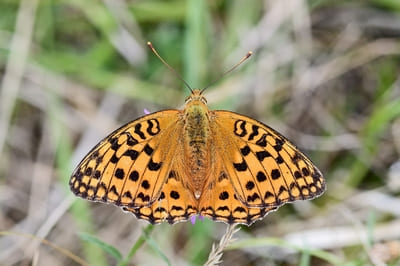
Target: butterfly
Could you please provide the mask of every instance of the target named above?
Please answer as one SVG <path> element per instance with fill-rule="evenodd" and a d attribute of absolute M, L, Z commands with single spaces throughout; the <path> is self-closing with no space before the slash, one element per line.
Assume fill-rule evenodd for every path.
<path fill-rule="evenodd" d="M 204 90 L 191 89 L 191 95 L 186 98 L 183 110 L 165 110 L 146 115 L 130 122 L 111 133 L 93 148 L 76 167 L 70 179 L 70 187 L 73 193 L 85 199 L 114 204 L 144 220 L 154 224 L 165 221 L 171 224 L 189 219 L 194 215 L 201 215 L 216 221 L 220 221 L 231 224 L 237 223 L 249 225 L 262 218 L 269 212 L 274 210 L 286 203 L 315 198 L 325 191 L 325 181 L 321 173 L 308 157 L 287 139 L 275 130 L 256 120 L 234 112 L 219 110 L 210 110 L 207 106 L 207 101 L 203 94 Z"/>

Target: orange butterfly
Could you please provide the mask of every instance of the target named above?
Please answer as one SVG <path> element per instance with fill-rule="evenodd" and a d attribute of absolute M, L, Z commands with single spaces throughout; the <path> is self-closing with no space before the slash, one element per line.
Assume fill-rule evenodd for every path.
<path fill-rule="evenodd" d="M 203 91 L 195 89 L 187 99 L 183 110 L 165 110 L 144 116 L 126 124 L 113 132 L 93 148 L 75 169 L 70 180 L 70 188 L 76 195 L 89 200 L 112 203 L 137 216 L 154 224 L 166 221 L 171 224 L 187 220 L 194 215 L 200 215 L 231 224 L 240 223 L 249 225 L 262 218 L 269 212 L 288 202 L 311 199 L 321 195 L 325 189 L 325 182 L 321 173 L 305 155 L 283 136 L 268 126 L 251 118 L 229 111 L 209 111 Z"/>

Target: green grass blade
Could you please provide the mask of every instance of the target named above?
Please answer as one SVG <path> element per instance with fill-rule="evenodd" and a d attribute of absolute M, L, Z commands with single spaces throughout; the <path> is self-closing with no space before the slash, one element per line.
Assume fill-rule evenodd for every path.
<path fill-rule="evenodd" d="M 208 27 L 209 23 L 209 16 L 207 6 L 207 2 L 200 0 L 189 0 L 187 6 L 187 11 L 186 24 L 187 28 L 185 36 L 185 79 L 192 87 L 199 88 L 205 85 L 206 77 L 209 72 L 208 70 L 209 62 L 208 63 L 209 53 L 207 40 L 210 40 Z"/>
<path fill-rule="evenodd" d="M 107 253 L 113 257 L 119 262 L 122 261 L 122 256 L 120 252 L 114 247 L 113 246 L 106 243 L 96 237 L 86 233 L 82 232 L 80 234 L 79 232 L 79 237 L 83 240 L 93 244 L 99 247 Z"/>
<path fill-rule="evenodd" d="M 149 236 L 149 234 L 145 233 L 144 235 L 146 239 L 147 244 L 163 259 L 166 263 L 166 264 L 170 266 L 171 264 L 167 256 L 162 252 L 160 248 L 154 240 L 154 239 Z"/>
<path fill-rule="evenodd" d="M 143 229 L 142 234 L 131 249 L 127 256 L 117 265 L 121 266 L 125 266 L 128 265 L 128 264 L 132 258 L 143 244 L 146 242 L 146 235 L 148 235 L 154 230 L 154 226 L 150 224 L 145 228 Z"/>

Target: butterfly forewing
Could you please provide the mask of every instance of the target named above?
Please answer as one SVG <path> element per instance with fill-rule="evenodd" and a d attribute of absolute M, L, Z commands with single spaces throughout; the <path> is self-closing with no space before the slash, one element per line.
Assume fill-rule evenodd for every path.
<path fill-rule="evenodd" d="M 176 123 L 179 117 L 179 110 L 167 110 L 142 117 L 123 126 L 108 136 L 94 148 L 89 153 L 76 168 L 70 180 L 71 189 L 78 196 L 96 201 L 111 202 L 119 205 L 132 207 L 145 206 L 157 200 L 169 170 L 178 139 Z"/>
<path fill-rule="evenodd" d="M 267 208 L 279 206 L 286 202 L 313 198 L 321 194 L 325 188 L 324 180 L 320 172 L 305 155 L 298 150 L 291 142 L 271 128 L 251 118 L 228 111 L 215 111 L 214 133 L 221 143 L 217 149 L 224 163 L 224 166 L 238 198 L 245 205 L 249 207 Z"/>

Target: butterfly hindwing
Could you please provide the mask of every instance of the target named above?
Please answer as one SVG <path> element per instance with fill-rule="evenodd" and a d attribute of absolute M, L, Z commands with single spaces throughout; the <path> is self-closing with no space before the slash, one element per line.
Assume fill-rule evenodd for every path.
<path fill-rule="evenodd" d="M 275 209 L 275 207 L 251 208 L 247 206 L 237 197 L 231 181 L 227 173 L 224 169 L 222 160 L 216 160 L 214 167 L 211 171 L 210 176 L 215 177 L 210 179 L 209 183 L 208 183 L 200 200 L 199 207 L 200 215 L 207 217 L 213 220 L 221 221 L 229 224 L 238 223 L 249 225 L 262 218 L 270 211 Z"/>
<path fill-rule="evenodd" d="M 144 219 L 153 224 L 159 223 L 165 221 L 171 224 L 189 219 L 193 215 L 197 214 L 197 204 L 191 192 L 183 185 L 183 178 L 179 170 L 179 167 L 175 168 L 174 165 L 169 171 L 168 176 L 162 188 L 159 198 L 149 206 L 147 206 L 136 208 L 131 208 L 125 207 L 124 210 L 131 212 L 136 215 L 140 219 Z"/>
<path fill-rule="evenodd" d="M 325 189 L 325 183 L 321 173 L 306 156 L 284 137 L 269 127 L 251 118 L 235 113 L 227 111 L 214 111 L 215 118 L 213 133 L 223 143 L 218 151 L 224 162 L 224 166 L 238 198 L 244 204 L 249 207 L 267 208 L 280 206 L 284 203 L 298 200 L 311 199 L 321 194 Z"/>
<path fill-rule="evenodd" d="M 145 206 L 150 204 L 158 198 L 171 164 L 172 155 L 176 146 L 177 134 L 175 125 L 178 118 L 179 110 L 166 110 L 141 117 L 123 126 L 112 133 L 91 150 L 76 168 L 70 180 L 71 189 L 76 195 L 90 200 L 107 202 L 111 202 L 117 205 L 132 207 Z"/>

